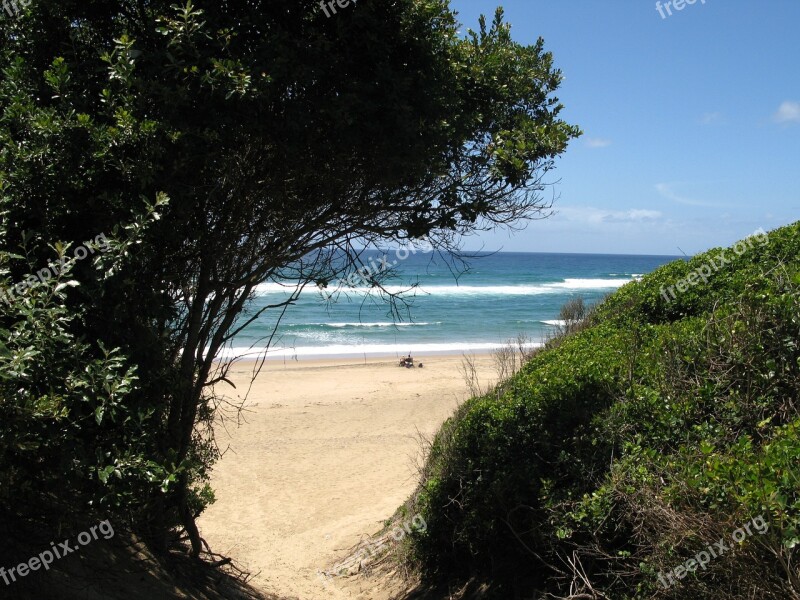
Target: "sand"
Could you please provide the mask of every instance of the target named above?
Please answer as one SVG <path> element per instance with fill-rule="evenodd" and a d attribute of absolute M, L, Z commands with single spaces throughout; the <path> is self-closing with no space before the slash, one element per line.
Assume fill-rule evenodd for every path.
<path fill-rule="evenodd" d="M 363 538 L 376 533 L 415 489 L 422 447 L 420 436 L 431 438 L 440 425 L 469 394 L 460 370 L 461 356 L 423 356 L 424 368 L 402 369 L 394 358 L 314 361 L 267 362 L 249 392 L 241 425 L 228 421 L 216 428 L 217 443 L 225 453 L 215 468 L 212 481 L 217 500 L 199 520 L 201 533 L 215 551 L 226 555 L 257 576 L 251 582 L 260 589 L 285 597 L 306 600 L 347 598 L 381 600 L 390 597 L 384 586 L 363 577 L 325 579 L 319 574 L 338 562 Z M 251 363 L 238 363 L 229 374 L 237 389 L 218 387 L 233 402 L 240 403 L 252 377 Z M 481 382 L 487 385 L 496 378 L 491 356 L 476 356 Z"/>

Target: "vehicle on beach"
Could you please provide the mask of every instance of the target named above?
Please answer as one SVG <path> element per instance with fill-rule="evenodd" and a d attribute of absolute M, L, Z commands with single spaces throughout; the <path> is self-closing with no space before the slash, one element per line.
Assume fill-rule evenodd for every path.
<path fill-rule="evenodd" d="M 414 368 L 414 361 L 410 353 L 408 356 L 401 359 L 399 363 L 399 367 Z M 423 369 L 423 363 L 419 363 L 418 367 Z"/>

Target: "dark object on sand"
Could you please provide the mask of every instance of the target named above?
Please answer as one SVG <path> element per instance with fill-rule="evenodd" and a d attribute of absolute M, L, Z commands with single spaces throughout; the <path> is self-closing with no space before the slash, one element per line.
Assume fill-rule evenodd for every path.
<path fill-rule="evenodd" d="M 401 367 L 411 368 L 415 367 L 413 359 L 410 354 L 406 357 L 401 359 L 399 365 Z"/>
<path fill-rule="evenodd" d="M 419 363 L 418 367 L 421 368 L 423 368 L 423 363 Z"/>

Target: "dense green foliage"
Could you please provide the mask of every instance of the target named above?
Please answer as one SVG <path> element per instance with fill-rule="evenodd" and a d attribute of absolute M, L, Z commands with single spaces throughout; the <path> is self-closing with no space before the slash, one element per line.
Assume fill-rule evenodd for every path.
<path fill-rule="evenodd" d="M 118 277 L 131 248 L 137 244 L 157 215 L 153 207 L 128 227 L 113 230 L 99 240 L 76 246 L 57 244 L 52 248 L 51 261 L 41 264 L 28 257 L 0 250 L 0 277 L 5 292 L 0 307 L 0 452 L 0 524 L 8 542 L 0 552 L 5 562 L 21 558 L 14 555 L 15 535 L 23 535 L 12 521 L 23 517 L 44 528 L 81 521 L 84 516 L 74 514 L 76 507 L 106 517 L 118 518 L 141 509 L 141 498 L 152 487 L 166 488 L 175 475 L 156 462 L 149 446 L 155 406 L 130 402 L 139 384 L 136 369 L 119 350 L 85 337 L 89 305 L 69 303 L 68 293 L 76 295 Z M 15 281 L 8 274 L 22 268 L 35 275 Z M 6 229 L 0 226 L 0 238 L 6 240 Z"/>
<path fill-rule="evenodd" d="M 433 580 L 474 577 L 492 583 L 499 597 L 524 596 L 630 598 L 800 598 L 800 575 L 796 565 L 800 532 L 800 411 L 800 222 L 762 236 L 743 253 L 725 250 L 728 263 L 673 298 L 661 292 L 717 258 L 721 248 L 667 265 L 614 293 L 593 311 L 582 329 L 553 341 L 529 361 L 517 375 L 486 396 L 471 399 L 443 427 L 435 441 L 415 503 L 429 525 L 425 534 L 414 537 L 414 550 L 424 572 Z M 717 541 L 760 516 L 770 525 L 767 533 L 750 536 L 724 555 L 666 586 L 660 579 Z"/>
<path fill-rule="evenodd" d="M 501 13 L 465 39 L 446 0 L 364 0 L 328 19 L 316 0 L 188 1 L 160 0 L 36 0 L 0 22 L 0 212 L 5 285 L 16 285 L 53 259 L 57 244 L 77 245 L 103 234 L 115 241 L 117 268 L 109 274 L 101 261 L 77 261 L 72 272 L 79 285 L 56 289 L 45 282 L 2 308 L 0 327 L 11 335 L 0 371 L 5 381 L 0 398 L 0 479 L 6 511 L 19 520 L 35 506 L 62 504 L 81 515 L 89 507 L 127 521 L 156 548 L 164 551 L 179 527 L 187 533 L 195 556 L 203 549 L 194 520 L 212 496 L 205 484 L 217 453 L 212 436 L 217 404 L 212 384 L 224 381 L 228 366 L 214 361 L 242 325 L 259 315 L 245 312 L 257 284 L 270 280 L 325 285 L 359 262 L 353 245 L 404 241 L 424 235 L 438 247 L 451 247 L 462 233 L 545 213 L 542 178 L 579 130 L 561 119 L 556 92 L 562 78 L 542 43 L 525 47 L 514 42 Z M 131 231 L 152 204 L 161 217 Z M 292 300 L 265 308 L 279 316 Z"/>

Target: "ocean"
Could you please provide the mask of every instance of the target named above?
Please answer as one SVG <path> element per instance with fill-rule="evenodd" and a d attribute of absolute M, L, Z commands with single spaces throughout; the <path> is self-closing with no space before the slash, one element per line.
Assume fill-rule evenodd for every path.
<path fill-rule="evenodd" d="M 451 262 L 429 252 L 400 250 L 366 250 L 365 261 L 375 273 L 393 264 L 393 277 L 383 284 L 394 293 L 416 284 L 398 315 L 393 316 L 389 305 L 366 286 L 332 295 L 336 300 L 328 299 L 336 284 L 322 290 L 314 286 L 305 287 L 296 303 L 285 312 L 269 345 L 268 358 L 399 356 L 444 353 L 477 353 L 489 351 L 520 335 L 538 344 L 551 333 L 558 322 L 560 307 L 571 298 L 581 297 L 589 304 L 596 303 L 619 287 L 679 257 L 632 255 L 529 253 L 477 253 L 467 260 L 471 268 L 456 279 Z M 268 310 L 237 335 L 222 355 L 255 357 L 264 352 L 278 317 Z M 279 281 L 260 285 L 247 314 L 287 297 L 287 290 Z"/>

